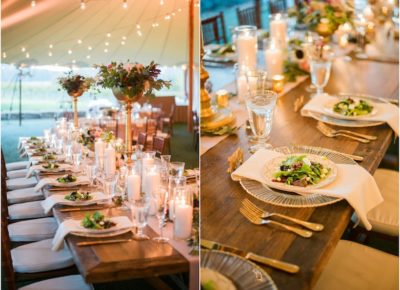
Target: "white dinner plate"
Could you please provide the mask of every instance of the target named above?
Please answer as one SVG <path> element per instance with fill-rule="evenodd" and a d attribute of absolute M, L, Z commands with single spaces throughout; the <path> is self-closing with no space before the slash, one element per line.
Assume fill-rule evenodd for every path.
<path fill-rule="evenodd" d="M 85 231 L 79 232 L 71 232 L 72 235 L 84 237 L 99 238 L 104 238 L 116 236 L 124 234 L 131 231 L 133 229 L 126 228 L 125 229 L 113 230 L 115 231 L 107 232 L 102 232 L 98 231 L 93 233 L 89 232 L 83 232 Z"/>
<path fill-rule="evenodd" d="M 337 98 L 337 100 L 330 100 L 324 103 L 323 106 L 324 111 L 329 115 L 337 119 L 350 120 L 354 121 L 355 120 L 362 120 L 369 117 L 376 115 L 378 112 L 377 105 L 373 102 L 372 101 L 361 98 L 353 98 L 357 104 L 361 99 L 362 99 L 372 106 L 373 106 L 373 109 L 369 114 L 356 116 L 345 116 L 334 111 L 333 108 L 335 104 L 346 98 Z"/>
<path fill-rule="evenodd" d="M 280 190 L 298 193 L 302 193 L 309 194 L 313 190 L 327 185 L 333 182 L 337 176 L 337 167 L 334 162 L 325 157 L 320 156 L 312 154 L 287 154 L 287 155 L 277 157 L 267 163 L 264 169 L 264 176 L 266 179 L 266 185 L 273 188 Z M 306 155 L 310 161 L 315 162 L 322 164 L 324 168 L 329 168 L 330 171 L 327 177 L 323 179 L 317 184 L 309 185 L 307 187 L 303 187 L 291 185 L 284 183 L 271 181 L 275 178 L 274 175 L 276 172 L 280 171 L 280 166 L 283 161 L 292 156 L 300 156 L 302 155 Z"/>

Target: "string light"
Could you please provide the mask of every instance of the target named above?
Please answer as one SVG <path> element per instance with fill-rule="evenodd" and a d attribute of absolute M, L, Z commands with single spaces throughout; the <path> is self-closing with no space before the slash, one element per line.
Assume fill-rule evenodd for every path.
<path fill-rule="evenodd" d="M 107 48 L 103 50 L 105 51 L 103 52 L 108 53 L 108 49 Z"/>
<path fill-rule="evenodd" d="M 26 50 L 25 46 L 24 48 L 23 46 L 21 49 L 21 52 L 25 52 Z"/>
<path fill-rule="evenodd" d="M 140 29 L 141 27 L 138 23 L 136 26 L 137 29 Z"/>
<path fill-rule="evenodd" d="M 127 0 L 124 0 L 123 3 L 122 7 L 125 9 L 129 8 L 128 7 Z"/>
<path fill-rule="evenodd" d="M 154 28 L 159 26 L 160 25 L 156 22 L 152 24 L 153 29 Z"/>
<path fill-rule="evenodd" d="M 89 55 L 87 55 L 86 58 L 89 59 L 92 57 Z"/>
<path fill-rule="evenodd" d="M 142 32 L 139 30 L 138 29 L 137 34 L 141 37 L 142 36 Z"/>
<path fill-rule="evenodd" d="M 125 41 L 121 41 L 121 45 L 125 45 Z"/>
<path fill-rule="evenodd" d="M 109 39 L 111 37 L 111 33 L 107 33 L 106 35 Z"/>
<path fill-rule="evenodd" d="M 170 20 L 171 19 L 171 15 L 170 14 L 166 14 L 164 18 L 166 20 Z"/>
<path fill-rule="evenodd" d="M 28 51 L 25 56 L 27 57 L 25 58 L 30 58 L 30 55 Z"/>
<path fill-rule="evenodd" d="M 31 2 L 31 7 L 36 7 L 36 2 L 37 1 L 33 0 Z"/>
<path fill-rule="evenodd" d="M 72 63 L 75 64 L 76 62 L 75 58 L 73 61 L 72 59 Z"/>
<path fill-rule="evenodd" d="M 72 54 L 72 50 L 68 50 L 68 54 L 72 55 L 70 54 Z"/>
<path fill-rule="evenodd" d="M 77 42 L 78 44 L 82 44 L 82 40 L 80 39 L 78 39 Z"/>
<path fill-rule="evenodd" d="M 108 46 L 109 46 L 109 42 L 105 42 L 105 45 Z"/>
<path fill-rule="evenodd" d="M 84 10 L 86 8 L 86 4 L 84 0 L 81 0 L 81 2 L 80 6 L 81 10 Z"/>
<path fill-rule="evenodd" d="M 3 52 L 2 55 L 3 58 L 6 58 L 7 56 L 6 52 Z"/>
<path fill-rule="evenodd" d="M 164 0 L 160 0 L 160 5 L 164 5 Z"/>
<path fill-rule="evenodd" d="M 91 46 L 88 46 L 88 49 L 89 51 L 93 49 L 92 48 Z"/>
<path fill-rule="evenodd" d="M 53 55 L 51 51 L 49 51 L 48 54 L 49 57 L 53 57 L 51 56 Z"/>
<path fill-rule="evenodd" d="M 127 39 L 126 36 L 122 36 L 122 39 L 125 40 Z"/>
<path fill-rule="evenodd" d="M 52 43 L 51 45 L 50 43 L 49 48 L 52 49 L 53 47 Z"/>

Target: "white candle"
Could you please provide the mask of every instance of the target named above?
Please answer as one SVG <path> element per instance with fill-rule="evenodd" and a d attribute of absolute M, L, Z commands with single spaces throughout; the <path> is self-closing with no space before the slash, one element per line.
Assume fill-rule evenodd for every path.
<path fill-rule="evenodd" d="M 104 168 L 106 177 L 112 177 L 115 175 L 116 169 L 116 154 L 115 149 L 111 146 L 109 146 L 106 150 L 105 148 L 104 158 L 105 156 Z"/>
<path fill-rule="evenodd" d="M 169 210 L 169 219 L 173 221 L 174 219 L 174 201 L 172 198 L 169 202 L 168 206 Z"/>
<path fill-rule="evenodd" d="M 183 203 L 176 203 L 175 206 L 175 210 L 174 231 L 174 237 L 180 239 L 186 239 L 190 237 L 192 229 L 193 209 L 192 205 L 188 205 Z"/>
<path fill-rule="evenodd" d="M 268 74 L 271 78 L 275 75 L 279 75 L 283 74 L 283 66 L 284 58 L 282 50 L 278 49 L 274 47 L 272 47 L 265 50 L 265 61 L 266 67 Z"/>
<path fill-rule="evenodd" d="M 367 6 L 366 6 L 363 12 L 365 18 L 368 20 L 372 21 L 374 18 L 374 13 L 371 6 L 369 5 Z"/>
<path fill-rule="evenodd" d="M 237 78 L 237 90 L 238 98 L 239 102 L 243 102 L 246 94 L 248 93 L 246 76 L 244 75 L 239 75 Z"/>
<path fill-rule="evenodd" d="M 137 174 L 130 174 L 132 175 L 128 175 L 126 179 L 126 183 L 128 195 L 128 200 L 130 201 L 139 200 L 141 196 L 141 176 Z"/>
<path fill-rule="evenodd" d="M 282 15 L 278 14 L 270 21 L 270 28 L 271 38 L 275 39 L 278 43 L 281 48 L 285 48 L 286 46 L 286 36 L 287 24 L 284 18 L 283 20 L 281 16 Z"/>
<path fill-rule="evenodd" d="M 104 155 L 105 146 L 104 142 L 100 139 L 99 138 L 96 142 L 95 140 L 95 156 L 98 157 L 103 157 Z"/>
<path fill-rule="evenodd" d="M 147 194 L 151 196 L 156 190 L 158 190 L 161 180 L 159 172 L 152 171 L 145 173 L 145 174 L 143 182 L 143 191 Z"/>
<path fill-rule="evenodd" d="M 236 46 L 238 53 L 238 64 L 241 66 L 245 66 L 253 68 L 256 67 L 257 61 L 257 37 L 255 36 L 245 35 L 241 35 L 237 38 L 236 42 Z"/>

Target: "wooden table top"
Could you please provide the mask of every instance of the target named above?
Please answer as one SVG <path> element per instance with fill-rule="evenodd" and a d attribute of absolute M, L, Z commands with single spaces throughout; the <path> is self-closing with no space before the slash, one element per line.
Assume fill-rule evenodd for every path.
<path fill-rule="evenodd" d="M 249 157 L 246 132 L 242 125 L 237 134 L 230 136 L 201 156 L 201 237 L 207 239 L 230 245 L 247 251 L 299 265 L 301 269 L 298 274 L 289 274 L 267 267 L 263 268 L 269 273 L 280 290 L 300 290 L 311 289 L 319 277 L 347 226 L 353 211 L 345 200 L 332 205 L 316 208 L 289 208 L 270 205 L 253 198 L 244 191 L 238 182 L 234 182 L 226 172 L 228 165 L 227 159 L 239 146 L 245 153 L 245 160 Z M 365 160 L 359 164 L 372 173 L 376 170 L 393 138 L 393 132 L 386 124 L 377 127 L 350 129 L 358 132 L 378 135 L 378 140 L 365 144 L 343 138 L 329 138 L 324 136 L 316 129 L 317 121 L 294 112 L 293 103 L 296 98 L 303 95 L 308 99 L 309 94 L 304 90 L 311 82 L 307 80 L 278 100 L 274 120 L 270 143 L 275 147 L 294 144 L 324 147 L 341 152 L 363 156 Z M 392 64 L 354 60 L 350 62 L 338 60 L 334 63 L 331 77 L 325 91 L 329 93 L 348 92 L 366 93 L 385 98 L 398 98 L 399 66 Z M 309 240 L 272 226 L 256 226 L 247 221 L 239 212 L 241 202 L 244 198 L 248 198 L 258 205 L 271 212 L 278 212 L 301 219 L 323 224 L 326 228 L 321 232 L 316 232 Z"/>
<path fill-rule="evenodd" d="M 77 242 L 99 240 L 133 238 L 132 231 L 128 233 L 114 237 L 100 239 L 74 236 L 72 235 L 67 236 L 66 241 L 70 249 L 76 265 L 80 272 L 87 282 L 94 283 L 108 282 L 138 278 L 156 277 L 161 275 L 165 275 L 185 272 L 189 272 L 189 262 L 169 244 L 160 244 L 151 240 L 145 241 L 132 241 L 124 243 L 118 243 L 83 247 L 77 246 Z M 54 216 L 60 224 L 64 219 L 83 219 L 86 213 L 90 212 L 92 215 L 95 211 L 88 210 L 75 212 L 60 212 L 59 207 L 54 207 L 53 212 Z M 128 216 L 130 219 L 130 211 L 117 208 L 101 210 L 103 214 L 111 216 Z M 151 238 L 158 236 L 148 225 L 143 231 Z"/>

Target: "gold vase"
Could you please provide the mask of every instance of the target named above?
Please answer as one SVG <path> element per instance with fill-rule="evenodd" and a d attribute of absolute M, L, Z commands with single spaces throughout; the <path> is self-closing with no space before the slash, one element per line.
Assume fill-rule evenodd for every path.
<path fill-rule="evenodd" d="M 73 98 L 73 102 L 74 118 L 74 126 L 77 130 L 78 126 L 78 109 L 77 105 L 78 99 L 83 93 L 85 91 L 81 90 L 77 90 L 79 91 L 69 91 L 68 94 Z"/>
<path fill-rule="evenodd" d="M 116 88 L 111 89 L 114 95 L 119 102 L 124 104 L 126 113 L 125 136 L 125 144 L 127 160 L 126 161 L 127 166 L 130 167 L 132 163 L 132 161 L 131 157 L 133 152 L 132 147 L 132 125 L 131 121 L 132 103 L 137 102 L 143 95 L 143 93 L 140 94 L 136 96 L 130 96 L 126 94 L 123 93 L 121 89 L 116 87 Z"/>

